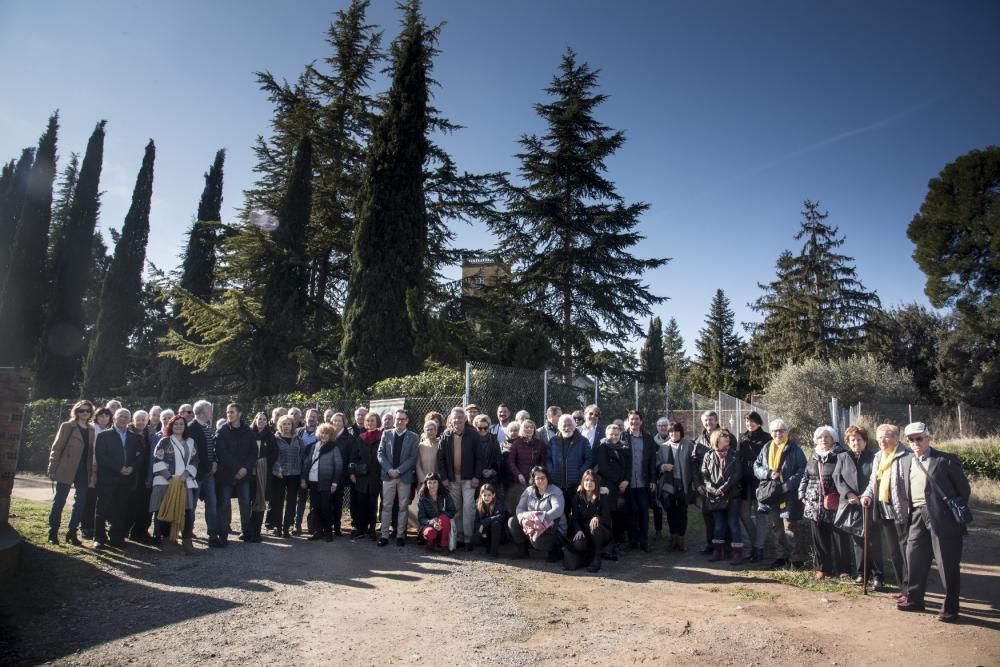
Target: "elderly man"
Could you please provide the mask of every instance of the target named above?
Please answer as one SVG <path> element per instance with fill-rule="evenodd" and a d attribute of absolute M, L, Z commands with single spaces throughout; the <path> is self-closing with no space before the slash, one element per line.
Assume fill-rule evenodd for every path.
<path fill-rule="evenodd" d="M 576 424 L 571 414 L 561 414 L 558 421 L 558 430 L 548 442 L 548 457 L 547 466 L 549 470 L 551 483 L 571 494 L 579 484 L 581 476 L 584 470 L 591 466 L 591 452 L 586 440 L 576 428 Z"/>
<path fill-rule="evenodd" d="M 461 407 L 456 407 L 451 410 L 448 420 L 449 427 L 441 436 L 438 454 L 438 469 L 458 511 L 452 523 L 453 530 L 458 530 L 456 537 L 459 543 L 472 540 L 474 529 L 476 492 L 479 482 L 475 472 L 482 467 L 479 461 L 480 448 L 478 436 L 474 429 L 468 427 L 466 411 Z"/>
<path fill-rule="evenodd" d="M 939 621 L 949 623 L 959 619 L 960 567 L 963 539 L 967 531 L 965 525 L 955 521 L 946 499 L 960 497 L 967 503 L 970 496 L 970 486 L 957 456 L 937 451 L 930 446 L 931 438 L 925 423 L 915 422 L 906 426 L 904 433 L 912 452 L 899 461 L 910 510 L 909 530 L 906 548 L 909 581 L 905 597 L 898 601 L 897 609 L 901 611 L 922 611 L 928 576 L 933 556 L 944 590 L 944 602 L 937 617 Z"/>
<path fill-rule="evenodd" d="M 774 492 L 769 498 L 760 500 L 758 512 L 770 516 L 770 525 L 778 557 L 772 564 L 773 570 L 790 565 L 799 569 L 805 562 L 798 546 L 798 523 L 803 515 L 803 507 L 798 498 L 798 488 L 806 469 L 807 462 L 801 447 L 789 438 L 789 426 L 781 418 L 770 422 L 769 429 L 772 440 L 763 447 L 754 464 L 754 474 L 759 482 L 773 482 Z"/>
<path fill-rule="evenodd" d="M 125 546 L 125 536 L 131 517 L 128 512 L 130 498 L 136 483 L 136 470 L 140 463 L 143 445 L 142 438 L 128 429 L 132 414 L 126 409 L 120 408 L 115 412 L 113 428 L 99 434 L 96 439 L 95 450 L 97 469 L 97 501 L 93 549 L 102 549 L 108 544 L 120 548 Z M 105 527 L 110 521 L 110 543 Z"/>
<path fill-rule="evenodd" d="M 701 470 L 704 458 L 712 451 L 711 440 L 712 433 L 720 429 L 718 414 L 714 411 L 704 411 L 701 416 L 701 422 L 704 429 L 695 441 L 695 455 L 696 470 Z M 703 496 L 699 500 L 706 531 L 706 545 L 701 553 L 709 554 L 713 552 L 712 537 L 714 533 L 714 525 L 715 515 L 709 510 L 707 500 Z"/>
<path fill-rule="evenodd" d="M 220 538 L 221 529 L 217 521 L 217 493 L 215 475 L 218 468 L 216 457 L 213 418 L 214 405 L 206 400 L 198 400 L 194 405 L 184 404 L 178 408 L 178 415 L 188 421 L 189 436 L 195 443 L 198 456 L 198 465 L 197 476 L 198 492 L 197 499 L 203 500 L 205 507 L 205 521 L 208 534 L 210 547 L 222 547 L 226 545 Z M 226 526 L 226 536 L 228 536 L 228 526 Z"/>
<path fill-rule="evenodd" d="M 408 416 L 404 410 L 400 409 L 394 412 L 394 429 L 383 433 L 378 449 L 377 456 L 381 471 L 383 505 L 381 519 L 381 536 L 377 546 L 387 546 L 389 538 L 394 500 L 399 509 L 396 519 L 396 546 L 404 546 L 407 521 L 407 508 L 414 477 L 419 437 L 415 432 L 407 430 Z"/>
<path fill-rule="evenodd" d="M 559 421 L 563 411 L 561 407 L 557 406 L 549 406 L 546 411 L 546 422 L 543 427 L 536 431 L 539 438 L 546 444 L 559 433 Z M 572 422 L 575 430 L 575 421 Z"/>

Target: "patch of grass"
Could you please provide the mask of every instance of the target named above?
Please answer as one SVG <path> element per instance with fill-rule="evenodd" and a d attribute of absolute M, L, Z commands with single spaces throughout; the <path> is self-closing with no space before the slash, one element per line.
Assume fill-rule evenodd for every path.
<path fill-rule="evenodd" d="M 708 591 L 706 592 L 716 593 L 720 592 L 722 589 L 718 586 L 709 586 L 707 587 L 699 587 L 703 590 Z"/>
<path fill-rule="evenodd" d="M 772 579 L 780 583 L 804 590 L 827 593 L 836 593 L 853 596 L 862 594 L 862 588 L 852 582 L 842 582 L 836 578 L 829 578 L 817 581 L 814 577 L 814 572 L 809 570 L 782 570 L 757 571 L 752 574 Z"/>
<path fill-rule="evenodd" d="M 964 470 L 967 475 L 983 479 L 1000 480 L 1000 438 L 969 438 L 967 439 L 957 439 L 934 444 L 935 448 L 955 454 L 960 458 Z"/>
<path fill-rule="evenodd" d="M 771 592 L 745 586 L 738 586 L 730 592 L 733 596 L 750 601 L 773 602 L 778 601 L 779 595 Z"/>
<path fill-rule="evenodd" d="M 971 499 L 971 504 L 981 507 L 993 509 L 997 509 L 1000 504 L 1000 481 L 992 479 L 974 477 L 970 477 Z"/>

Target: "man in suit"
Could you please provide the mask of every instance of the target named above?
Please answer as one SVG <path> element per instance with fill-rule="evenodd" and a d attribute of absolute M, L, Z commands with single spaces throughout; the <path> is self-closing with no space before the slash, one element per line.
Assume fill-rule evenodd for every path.
<path fill-rule="evenodd" d="M 377 456 L 381 469 L 382 491 L 383 501 L 381 519 L 381 537 L 378 542 L 378 546 L 387 546 L 389 538 L 394 500 L 398 503 L 399 511 L 397 517 L 396 544 L 401 547 L 405 545 L 405 534 L 407 523 L 407 507 L 413 482 L 419 437 L 415 432 L 407 430 L 408 414 L 401 408 L 394 413 L 394 430 L 384 431 L 379 446 Z"/>
<path fill-rule="evenodd" d="M 939 574 L 944 590 L 945 599 L 937 620 L 944 622 L 954 622 L 959 618 L 960 566 L 963 536 L 967 532 L 965 526 L 955 522 L 944 498 L 960 496 L 967 502 L 970 496 L 970 486 L 957 456 L 937 451 L 930 447 L 930 437 L 925 423 L 915 422 L 906 426 L 904 434 L 913 452 L 902 459 L 905 493 L 911 508 L 906 553 L 909 578 L 906 596 L 896 604 L 899 611 L 922 611 L 932 556 L 936 560 Z"/>
<path fill-rule="evenodd" d="M 113 428 L 103 432 L 97 436 L 95 448 L 97 467 L 97 498 L 94 549 L 102 549 L 108 544 L 120 548 L 125 546 L 125 535 L 130 496 L 136 485 L 136 469 L 139 464 L 144 444 L 141 437 L 128 429 L 131 418 L 130 410 L 121 408 L 115 411 Z M 110 520 L 110 542 L 105 528 Z"/>

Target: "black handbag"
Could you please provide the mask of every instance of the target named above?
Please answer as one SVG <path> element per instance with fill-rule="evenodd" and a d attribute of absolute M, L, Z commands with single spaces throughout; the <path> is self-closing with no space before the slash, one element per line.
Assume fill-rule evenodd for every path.
<path fill-rule="evenodd" d="M 781 484 L 776 480 L 766 480 L 760 482 L 756 490 L 756 496 L 759 504 L 770 504 L 773 499 L 781 493 Z"/>
<path fill-rule="evenodd" d="M 957 495 L 949 498 L 944 494 L 929 475 L 927 470 L 919 459 L 914 454 L 914 460 L 925 475 L 927 481 L 931 486 L 933 491 L 938 494 L 945 503 L 951 513 L 956 525 L 964 526 L 972 522 L 974 518 L 970 509 L 966 501 L 963 497 Z"/>
<path fill-rule="evenodd" d="M 366 476 L 368 473 L 368 463 L 352 463 L 351 466 L 352 472 L 357 476 Z"/>

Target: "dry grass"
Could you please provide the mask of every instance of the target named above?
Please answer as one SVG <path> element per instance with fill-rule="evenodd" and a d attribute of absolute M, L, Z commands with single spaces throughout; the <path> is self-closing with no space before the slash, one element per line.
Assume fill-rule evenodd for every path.
<path fill-rule="evenodd" d="M 1000 481 L 984 478 L 970 477 L 971 497 L 971 504 L 982 507 L 996 507 L 1000 508 Z"/>

